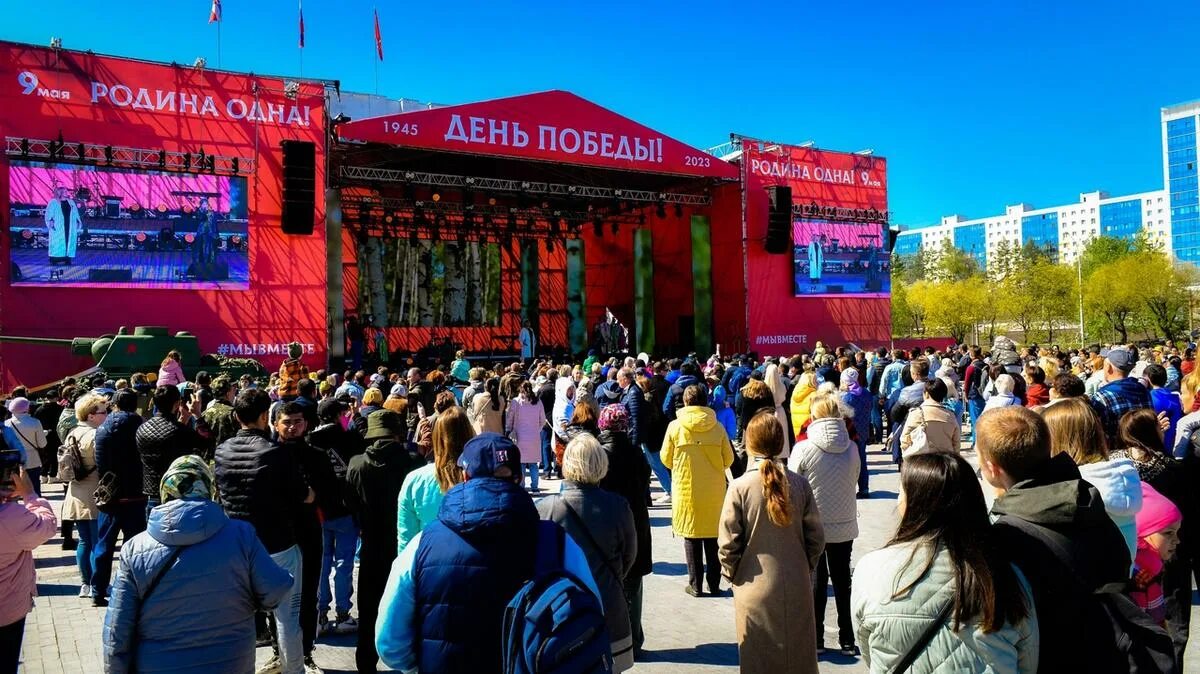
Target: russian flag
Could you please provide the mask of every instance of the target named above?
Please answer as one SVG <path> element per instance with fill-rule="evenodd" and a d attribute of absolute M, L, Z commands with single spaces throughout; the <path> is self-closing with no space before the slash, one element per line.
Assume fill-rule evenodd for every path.
<path fill-rule="evenodd" d="M 210 12 L 209 23 L 217 22 L 221 22 L 221 4 L 220 0 L 213 0 Z"/>

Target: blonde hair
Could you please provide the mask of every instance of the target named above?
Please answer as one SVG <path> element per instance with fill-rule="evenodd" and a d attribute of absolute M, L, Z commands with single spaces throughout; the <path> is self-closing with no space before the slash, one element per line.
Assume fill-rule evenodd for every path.
<path fill-rule="evenodd" d="M 93 394 L 86 394 L 77 400 L 74 408 L 76 419 L 80 422 L 86 422 L 89 415 L 96 412 L 100 409 L 107 409 L 108 405 L 107 399 L 101 395 Z M 163 412 L 169 414 L 169 410 Z"/>
<path fill-rule="evenodd" d="M 816 379 L 815 372 L 811 369 L 806 369 L 800 376 L 797 381 L 796 386 L 798 388 L 803 387 L 816 388 Z"/>
<path fill-rule="evenodd" d="M 811 404 L 811 418 L 814 420 L 824 418 L 843 418 L 842 409 L 838 402 L 833 396 L 826 394 L 818 394 L 813 397 Z"/>
<path fill-rule="evenodd" d="M 598 440 L 589 433 L 583 433 L 578 435 L 567 444 L 564 454 L 562 470 L 563 478 L 578 483 L 592 485 L 597 484 L 606 476 L 609 466 L 607 453 L 603 450 Z"/>
<path fill-rule="evenodd" d="M 784 440 L 784 430 L 782 425 L 769 410 L 764 409 L 752 417 L 745 430 L 746 448 L 751 453 L 766 459 L 758 464 L 769 520 L 778 527 L 785 527 L 791 524 L 792 518 L 790 503 L 790 484 L 785 472 L 775 461 L 782 448 Z"/>
<path fill-rule="evenodd" d="M 1181 379 L 1181 400 L 1183 409 L 1185 414 L 1189 412 L 1194 405 L 1195 397 L 1200 391 L 1200 364 L 1189 373 Z"/>
<path fill-rule="evenodd" d="M 1045 373 L 1047 382 L 1052 382 L 1060 371 L 1058 360 L 1047 357 L 1042 357 L 1038 360 L 1038 364 Z"/>
<path fill-rule="evenodd" d="M 1050 431 L 1051 449 L 1052 456 L 1062 453 L 1067 453 L 1078 466 L 1103 461 L 1109 457 L 1105 433 L 1100 419 L 1085 398 L 1068 398 L 1060 401 L 1046 408 L 1042 416 Z"/>

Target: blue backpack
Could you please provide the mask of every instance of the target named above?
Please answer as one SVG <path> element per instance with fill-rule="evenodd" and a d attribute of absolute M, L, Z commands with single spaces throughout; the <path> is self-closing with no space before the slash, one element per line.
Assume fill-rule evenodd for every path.
<path fill-rule="evenodd" d="M 586 674 L 612 671 L 611 646 L 602 605 L 588 587 L 574 575 L 564 570 L 565 531 L 554 522 L 539 522 L 535 577 L 524 584 L 507 606 L 504 613 L 502 650 L 505 674 L 542 674 L 559 673 Z"/>

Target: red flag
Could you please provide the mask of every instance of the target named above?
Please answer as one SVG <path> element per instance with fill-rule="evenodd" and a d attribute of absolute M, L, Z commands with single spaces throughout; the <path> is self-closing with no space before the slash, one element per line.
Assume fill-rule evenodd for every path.
<path fill-rule="evenodd" d="M 374 27 L 375 41 L 378 59 L 381 61 L 384 60 L 382 38 L 377 9 L 374 10 Z"/>
<path fill-rule="evenodd" d="M 220 0 L 213 0 L 210 12 L 209 23 L 220 22 L 222 17 L 221 3 Z"/>
<path fill-rule="evenodd" d="M 302 8 L 302 2 L 299 9 L 299 48 L 304 48 L 305 44 L 305 29 Z"/>

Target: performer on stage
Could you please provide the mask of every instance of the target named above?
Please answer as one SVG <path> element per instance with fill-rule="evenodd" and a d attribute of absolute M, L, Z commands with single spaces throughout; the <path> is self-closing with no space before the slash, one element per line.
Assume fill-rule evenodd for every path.
<path fill-rule="evenodd" d="M 65 186 L 59 185 L 54 188 L 55 197 L 46 205 L 44 217 L 48 232 L 48 256 L 51 265 L 60 264 L 71 265 L 76 254 L 77 242 L 82 225 L 77 206 L 69 197 Z"/>
<path fill-rule="evenodd" d="M 206 196 L 200 200 L 198 210 L 198 223 L 193 256 L 195 262 L 202 264 L 212 264 L 216 258 L 216 246 L 218 238 L 218 231 L 217 214 L 209 208 L 209 200 Z"/>
<path fill-rule="evenodd" d="M 537 342 L 536 336 L 532 328 L 529 320 L 525 319 L 522 323 L 523 326 L 519 334 L 519 338 L 521 349 L 521 357 L 523 361 L 528 362 L 532 361 L 535 357 Z"/>
<path fill-rule="evenodd" d="M 824 256 L 824 248 L 827 242 L 826 235 L 821 235 L 818 240 L 815 236 L 808 246 L 809 275 L 810 285 L 814 285 L 820 282 L 823 270 Z"/>

